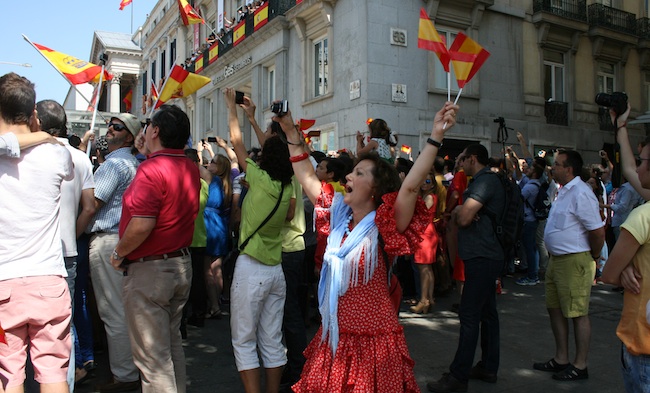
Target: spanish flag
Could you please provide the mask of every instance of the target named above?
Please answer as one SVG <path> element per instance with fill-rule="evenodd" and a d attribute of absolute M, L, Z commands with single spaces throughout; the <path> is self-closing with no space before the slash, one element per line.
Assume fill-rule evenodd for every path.
<path fill-rule="evenodd" d="M 185 26 L 189 25 L 201 23 L 205 23 L 203 19 L 186 0 L 177 0 L 181 17 Z"/>
<path fill-rule="evenodd" d="M 449 66 L 450 56 L 445 43 L 444 39 L 442 39 L 435 28 L 434 24 L 429 18 L 425 10 L 421 7 L 420 15 L 418 37 L 418 48 L 419 48 L 435 52 L 442 64 L 442 65 L 446 72 L 450 71 Z"/>
<path fill-rule="evenodd" d="M 204 66 L 204 55 L 202 54 L 200 55 L 199 55 L 195 61 L 195 70 L 194 68 L 195 73 L 199 73 L 203 70 Z"/>
<path fill-rule="evenodd" d="M 33 43 L 36 49 L 74 85 L 92 82 L 98 83 L 102 67 L 56 51 L 41 45 Z M 104 80 L 108 80 L 112 79 L 112 75 L 104 70 Z"/>
<path fill-rule="evenodd" d="M 158 91 L 153 80 L 151 82 L 151 89 L 150 94 L 153 101 L 157 100 L 159 95 L 158 92 Z"/>
<path fill-rule="evenodd" d="M 122 10 L 127 6 L 132 3 L 132 0 L 122 0 L 119 7 L 119 10 Z"/>
<path fill-rule="evenodd" d="M 132 108 L 132 99 L 133 93 L 132 89 L 130 89 L 122 100 L 125 105 L 125 111 L 129 113 L 131 113 L 130 112 Z"/>
<path fill-rule="evenodd" d="M 269 6 L 269 2 L 265 2 L 265 4 L 257 9 L 254 13 L 254 31 L 256 31 L 267 23 L 269 17 L 268 12 Z"/>
<path fill-rule="evenodd" d="M 245 20 L 242 20 L 236 27 L 235 25 L 233 36 L 233 46 L 235 46 L 241 42 L 246 37 L 245 32 Z"/>
<path fill-rule="evenodd" d="M 217 41 L 209 48 L 208 57 L 208 64 L 211 64 L 218 59 L 219 50 L 219 46 Z"/>
<path fill-rule="evenodd" d="M 401 147 L 401 152 L 405 153 L 406 154 L 411 154 L 412 150 L 412 148 L 410 146 L 406 145 L 403 144 Z"/>
<path fill-rule="evenodd" d="M 459 32 L 451 46 L 449 52 L 456 76 L 458 85 L 462 89 L 467 82 L 469 82 L 490 55 L 491 54 L 475 41 L 468 37 L 464 33 Z"/>
<path fill-rule="evenodd" d="M 175 64 L 169 77 L 166 81 L 160 94 L 156 108 L 158 108 L 171 98 L 180 97 L 186 97 L 194 93 L 211 81 L 211 79 L 200 75 L 195 74 L 185 70 L 181 67 Z"/>

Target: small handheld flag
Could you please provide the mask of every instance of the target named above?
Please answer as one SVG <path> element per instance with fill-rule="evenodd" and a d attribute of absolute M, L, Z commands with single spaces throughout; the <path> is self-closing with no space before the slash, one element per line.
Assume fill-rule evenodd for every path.
<path fill-rule="evenodd" d="M 406 145 L 402 145 L 401 148 L 401 152 L 405 153 L 406 154 L 411 154 L 412 150 L 412 148 L 410 146 Z"/>
<path fill-rule="evenodd" d="M 124 102 L 125 106 L 125 111 L 129 113 L 131 113 L 130 112 L 132 108 L 132 101 L 133 91 L 131 88 L 127 93 L 122 101 Z"/>
<path fill-rule="evenodd" d="M 464 33 L 459 32 L 451 46 L 449 52 L 456 76 L 459 88 L 463 88 L 467 82 L 469 82 L 490 55 L 491 54 L 475 41 L 468 37 Z"/>
<path fill-rule="evenodd" d="M 32 43 L 35 48 L 58 70 L 73 84 L 76 85 L 91 82 L 97 83 L 99 80 L 99 75 L 103 67 L 100 66 L 51 49 L 42 45 Z M 112 79 L 112 75 L 106 71 L 104 73 L 104 80 L 108 80 Z"/>
<path fill-rule="evenodd" d="M 204 23 L 203 19 L 194 9 L 188 2 L 187 0 L 177 0 L 181 17 L 185 26 L 191 25 L 193 24 Z"/>
<path fill-rule="evenodd" d="M 419 28 L 418 33 L 418 48 L 435 52 L 446 72 L 450 71 L 449 66 L 450 56 L 445 43 L 444 39 L 440 37 L 433 23 L 429 18 L 425 10 L 422 8 L 420 12 Z"/>
<path fill-rule="evenodd" d="M 154 108 L 158 108 L 171 98 L 186 97 L 197 91 L 202 87 L 209 83 L 211 79 L 204 76 L 198 75 L 190 72 L 175 64 L 161 91 L 157 102 Z"/>

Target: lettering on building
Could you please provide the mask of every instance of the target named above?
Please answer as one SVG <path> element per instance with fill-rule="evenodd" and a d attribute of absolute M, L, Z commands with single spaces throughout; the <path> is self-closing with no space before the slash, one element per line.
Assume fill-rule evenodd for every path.
<path fill-rule="evenodd" d="M 229 64 L 225 66 L 221 74 L 216 76 L 213 81 L 213 86 L 223 81 L 229 77 L 232 76 L 239 71 L 252 63 L 252 57 L 250 56 L 235 63 Z"/>

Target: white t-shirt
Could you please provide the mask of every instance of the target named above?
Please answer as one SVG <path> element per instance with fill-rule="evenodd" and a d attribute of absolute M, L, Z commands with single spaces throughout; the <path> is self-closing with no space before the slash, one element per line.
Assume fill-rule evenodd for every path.
<path fill-rule="evenodd" d="M 66 138 L 56 138 L 67 148 L 71 155 L 74 166 L 74 179 L 64 181 L 61 190 L 61 212 L 60 216 L 61 228 L 61 237 L 64 257 L 72 257 L 77 256 L 76 237 L 76 222 L 79 210 L 79 206 L 82 190 L 95 188 L 92 163 L 86 154 L 79 150 L 71 146 Z"/>
<path fill-rule="evenodd" d="M 52 144 L 43 144 L 23 150 L 20 158 L 11 158 L 0 155 L 0 194 L 3 198 L 0 207 L 0 280 L 25 277 L 50 275 L 67 276 L 63 259 L 59 218 L 62 181 L 74 178 L 72 158 L 65 147 Z"/>
<path fill-rule="evenodd" d="M 551 255 L 563 255 L 582 252 L 591 250 L 588 238 L 588 232 L 602 227 L 603 223 L 600 214 L 598 202 L 592 188 L 578 177 L 576 177 L 559 190 L 557 199 L 551 207 L 544 234 L 545 245 Z"/>

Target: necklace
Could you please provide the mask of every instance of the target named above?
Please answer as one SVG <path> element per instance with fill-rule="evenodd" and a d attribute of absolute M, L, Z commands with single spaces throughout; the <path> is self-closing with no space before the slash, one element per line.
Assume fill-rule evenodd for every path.
<path fill-rule="evenodd" d="M 353 218 L 352 212 L 348 217 L 346 221 L 345 229 L 346 235 L 350 235 L 350 224 Z"/>

